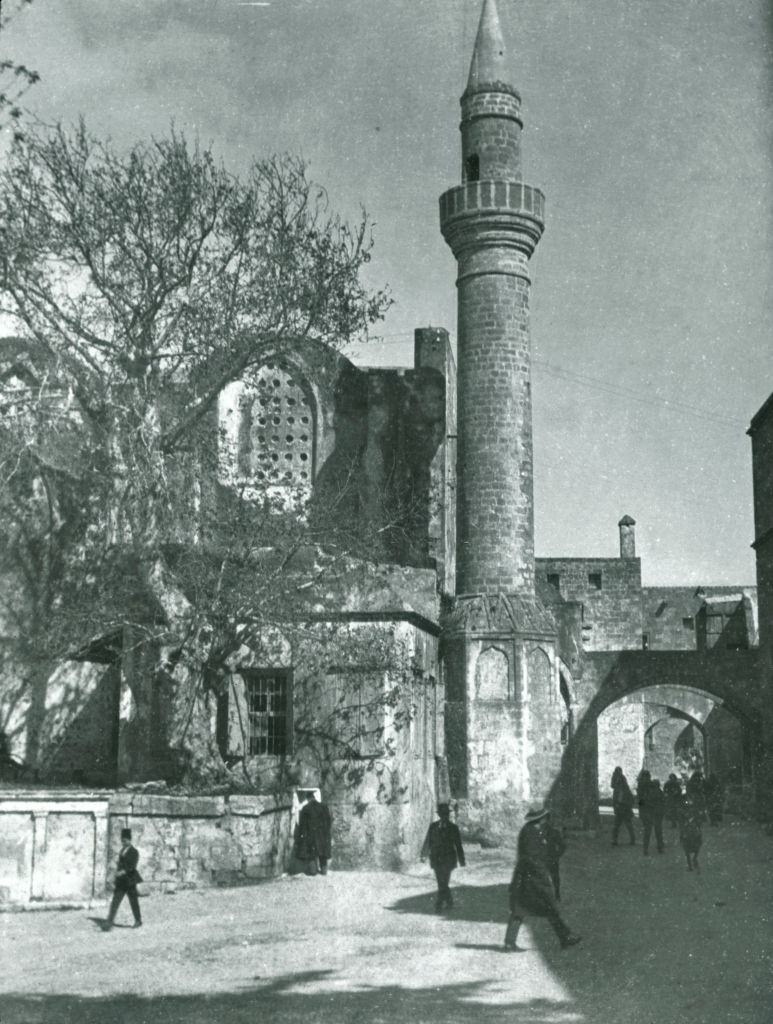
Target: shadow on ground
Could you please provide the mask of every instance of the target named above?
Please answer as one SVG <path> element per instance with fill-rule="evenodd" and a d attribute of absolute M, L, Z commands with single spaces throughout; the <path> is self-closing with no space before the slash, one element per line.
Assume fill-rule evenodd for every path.
<path fill-rule="evenodd" d="M 468 922 L 490 922 L 501 921 L 504 928 L 508 915 L 508 883 L 478 886 L 462 885 L 451 887 L 455 906 L 443 915 L 450 919 Z M 423 914 L 438 915 L 435 907 L 436 889 L 422 894 L 404 898 L 390 905 L 385 909 L 404 914 Z"/>
<path fill-rule="evenodd" d="M 7 996 L 2 999 L 2 1024 L 104 1024 L 111 1021 L 129 1024 L 253 1024 L 258 1020 L 268 1020 L 275 1024 L 363 1024 L 392 1024 L 396 1021 L 433 1022 L 440 1024 L 500 1024 L 504 1018 L 516 1024 L 567 1024 L 581 1019 L 569 1003 L 537 999 L 525 1002 L 486 1002 L 485 984 L 472 983 L 423 988 L 388 986 L 368 988 L 358 991 L 341 991 L 330 987 L 332 971 L 313 971 L 281 976 L 264 985 L 232 993 L 186 996 L 141 997 L 128 994 L 93 998 L 68 995 L 28 996 Z"/>

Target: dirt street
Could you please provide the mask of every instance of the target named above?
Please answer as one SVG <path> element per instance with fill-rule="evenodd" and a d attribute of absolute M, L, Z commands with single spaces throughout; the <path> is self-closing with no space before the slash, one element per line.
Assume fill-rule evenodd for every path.
<path fill-rule="evenodd" d="M 564 916 L 584 938 L 579 946 L 562 952 L 546 921 L 534 918 L 520 935 L 527 952 L 506 955 L 502 950 L 511 853 L 470 849 L 468 867 L 454 874 L 455 909 L 440 917 L 433 912 L 433 875 L 423 864 L 406 874 L 332 872 L 326 877 L 288 877 L 253 887 L 143 898 L 144 928 L 133 931 L 126 903 L 113 932 L 102 933 L 97 920 L 106 910 L 0 914 L 0 1019 L 3 1024 L 43 1024 L 48 1022 L 232 1024 L 311 1022 L 326 1024 L 401 1022 L 592 1024 L 769 1024 L 773 1018 L 773 843 L 756 825 L 726 823 L 718 829 L 706 828 L 701 875 L 689 874 L 673 832 L 667 832 L 667 851 L 644 858 L 640 846 L 611 848 L 608 830 L 595 836 L 572 836 L 563 866 Z"/>

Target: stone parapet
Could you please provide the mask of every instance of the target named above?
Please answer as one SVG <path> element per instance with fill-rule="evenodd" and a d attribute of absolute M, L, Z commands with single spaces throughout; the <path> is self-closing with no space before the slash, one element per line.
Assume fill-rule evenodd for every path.
<path fill-rule="evenodd" d="M 503 180 L 467 181 L 447 191 L 440 196 L 440 221 L 442 234 L 457 258 L 469 247 L 492 246 L 511 247 L 531 257 L 544 229 L 545 207 L 544 194 L 538 189 L 520 182 Z"/>

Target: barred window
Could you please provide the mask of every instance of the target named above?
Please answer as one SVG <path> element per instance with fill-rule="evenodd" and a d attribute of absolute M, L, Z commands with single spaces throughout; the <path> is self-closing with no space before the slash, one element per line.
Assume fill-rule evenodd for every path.
<path fill-rule="evenodd" d="M 291 752 L 291 676 L 289 670 L 265 669 L 241 670 L 246 686 L 248 738 L 248 754 L 252 756 L 259 755 L 283 755 Z"/>

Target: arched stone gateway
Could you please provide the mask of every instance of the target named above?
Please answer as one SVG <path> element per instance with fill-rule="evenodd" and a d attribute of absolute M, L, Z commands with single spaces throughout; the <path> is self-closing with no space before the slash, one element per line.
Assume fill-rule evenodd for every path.
<path fill-rule="evenodd" d="M 551 799 L 563 816 L 587 827 L 594 827 L 598 822 L 598 721 L 605 709 L 622 700 L 639 699 L 639 695 L 652 692 L 653 702 L 679 707 L 681 701 L 675 700 L 677 690 L 693 694 L 695 704 L 720 705 L 742 724 L 750 752 L 749 760 L 752 773 L 759 758 L 761 699 L 759 691 L 759 653 L 756 648 L 744 651 L 717 650 L 707 651 L 633 651 L 588 653 L 585 657 L 582 676 L 574 682 L 577 697 L 575 731 L 564 750 L 561 771 L 552 788 Z M 700 715 L 687 715 L 699 721 Z"/>

